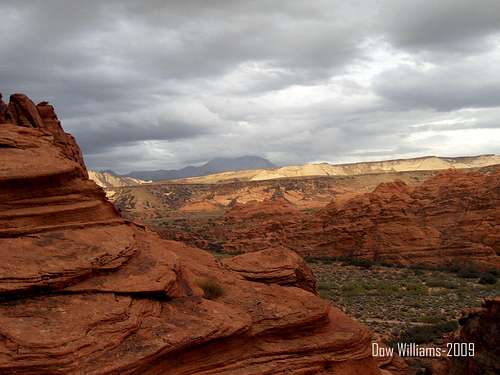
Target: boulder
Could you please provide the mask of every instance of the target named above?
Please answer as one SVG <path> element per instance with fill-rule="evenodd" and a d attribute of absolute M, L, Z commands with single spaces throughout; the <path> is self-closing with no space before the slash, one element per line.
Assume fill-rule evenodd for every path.
<path fill-rule="evenodd" d="M 271 284 L 275 284 L 289 286 L 294 286 L 316 293 L 316 284 L 314 276 L 312 272 L 301 257 L 293 251 L 283 248 L 274 248 L 245 254 L 223 259 L 222 263 L 229 269 L 238 273 L 248 280 Z"/>

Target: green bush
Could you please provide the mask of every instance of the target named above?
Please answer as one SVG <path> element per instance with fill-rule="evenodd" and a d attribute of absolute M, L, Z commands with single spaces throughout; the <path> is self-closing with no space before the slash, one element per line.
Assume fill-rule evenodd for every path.
<path fill-rule="evenodd" d="M 224 290 L 222 286 L 218 283 L 218 281 L 212 278 L 208 278 L 210 279 L 205 279 L 198 282 L 198 286 L 204 291 L 204 296 L 206 299 L 213 300 L 223 295 L 224 294 Z"/>
<path fill-rule="evenodd" d="M 497 280 L 497 277 L 493 274 L 489 273 L 485 273 L 481 275 L 479 281 L 477 281 L 481 284 L 489 284 L 491 285 L 496 284 Z"/>
<path fill-rule="evenodd" d="M 480 272 L 473 266 L 465 266 L 467 267 L 463 268 L 457 272 L 457 276 L 463 278 L 471 279 L 480 277 Z"/>
<path fill-rule="evenodd" d="M 335 260 L 335 258 L 330 256 L 304 256 L 303 258 L 306 262 L 307 263 L 312 264 L 316 264 L 320 263 L 325 264 L 332 264 Z"/>
<path fill-rule="evenodd" d="M 458 323 L 455 321 L 449 321 L 430 325 L 416 326 L 408 328 L 407 330 L 401 333 L 397 339 L 392 342 L 399 342 L 414 343 L 419 344 L 430 343 L 442 337 L 444 333 L 448 333 L 453 331 L 458 328 Z"/>
<path fill-rule="evenodd" d="M 365 268 L 371 268 L 373 264 L 373 262 L 367 259 L 357 258 L 347 258 L 344 260 L 344 264 L 346 265 L 350 265 Z"/>
<path fill-rule="evenodd" d="M 448 280 L 437 278 L 436 278 L 425 281 L 425 283 L 428 287 L 439 288 L 453 289 L 457 289 L 458 285 Z"/>
<path fill-rule="evenodd" d="M 491 274 L 497 277 L 500 277 L 500 269 L 491 269 L 486 272 L 490 274 Z"/>

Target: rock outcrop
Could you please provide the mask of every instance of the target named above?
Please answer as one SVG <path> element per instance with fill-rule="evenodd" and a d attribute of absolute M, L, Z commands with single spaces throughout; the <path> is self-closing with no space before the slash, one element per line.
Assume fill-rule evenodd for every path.
<path fill-rule="evenodd" d="M 0 127 L 0 374 L 327 374 L 379 374 L 381 370 L 370 354 L 371 333 L 367 329 L 312 293 L 299 287 L 281 286 L 282 277 L 254 282 L 227 268 L 208 253 L 173 241 L 164 241 L 145 228 L 123 219 L 105 197 L 103 190 L 87 178 L 87 172 L 80 151 L 73 138 L 62 130 L 52 107 L 45 102 L 36 106 L 25 96 L 18 94 L 11 97 L 6 117 Z"/>
<path fill-rule="evenodd" d="M 357 195 L 344 201 L 336 200 L 314 214 L 295 213 L 284 201 L 279 204 L 268 202 L 235 206 L 225 214 L 224 250 L 228 252 L 246 252 L 278 246 L 291 248 L 302 255 L 355 257 L 401 265 L 420 264 L 431 266 L 443 266 L 457 264 L 473 263 L 483 269 L 500 268 L 500 166 L 493 166 L 481 171 L 463 171 L 451 170 L 440 172 L 419 185 L 411 186 L 399 180 L 381 184 L 371 192 Z"/>
<path fill-rule="evenodd" d="M 301 230 L 302 240 L 309 239 L 309 249 L 313 255 L 332 255 L 351 256 L 383 261 L 389 263 L 406 265 L 419 263 L 429 265 L 444 265 L 452 263 L 473 263 L 485 268 L 500 268 L 500 166 L 483 173 L 450 170 L 439 173 L 422 184 L 413 188 L 400 181 L 380 185 L 372 192 L 355 197 L 342 204 L 338 205 L 334 202 L 319 212 L 309 224 Z"/>
<path fill-rule="evenodd" d="M 296 253 L 290 250 L 282 248 L 273 248 L 223 259 L 222 263 L 229 269 L 238 273 L 248 280 L 290 286 L 296 286 L 309 291 L 316 293 L 316 282 L 312 272 L 301 257 Z"/>
<path fill-rule="evenodd" d="M 278 197 L 265 200 L 261 202 L 256 201 L 252 201 L 245 204 L 236 204 L 225 212 L 223 226 L 231 229 L 223 231 L 224 239 L 224 251 L 231 253 L 237 253 L 262 250 L 288 243 L 284 239 L 288 238 L 290 231 L 303 216 L 300 210 L 293 206 L 289 201 L 282 197 Z"/>
<path fill-rule="evenodd" d="M 481 308 L 475 308 L 465 312 L 459 321 L 461 326 L 460 330 L 456 334 L 452 341 L 455 343 L 464 343 L 460 350 L 457 348 L 456 354 L 468 354 L 449 357 L 436 364 L 433 373 L 437 375 L 495 375 L 500 373 L 500 295 L 499 297 L 489 298 L 484 301 Z M 470 344 L 474 345 L 473 349 Z"/>

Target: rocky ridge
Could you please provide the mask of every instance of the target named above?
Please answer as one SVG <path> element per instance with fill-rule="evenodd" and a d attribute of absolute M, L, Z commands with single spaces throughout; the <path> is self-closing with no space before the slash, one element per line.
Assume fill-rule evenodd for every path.
<path fill-rule="evenodd" d="M 478 155 L 480 156 L 460 157 L 446 157 L 428 156 L 409 159 L 402 159 L 342 164 L 316 163 L 309 164 L 288 166 L 276 168 L 249 170 L 219 173 L 205 176 L 182 179 L 180 182 L 187 183 L 219 183 L 229 181 L 241 180 L 258 181 L 287 178 L 294 178 L 312 176 L 348 176 L 397 172 L 443 170 L 451 168 L 458 169 L 478 168 L 498 164 L 500 164 L 500 155 Z"/>
<path fill-rule="evenodd" d="M 102 171 L 88 170 L 89 178 L 95 182 L 99 186 L 105 189 L 112 189 L 117 187 L 139 185 L 146 184 L 150 182 L 135 178 L 123 176 L 118 176 L 110 172 Z"/>
<path fill-rule="evenodd" d="M 0 370 L 4 374 L 256 374 L 356 374 L 405 373 L 405 366 L 389 360 L 382 363 L 374 362 L 370 352 L 371 332 L 288 277 L 286 287 L 276 284 L 272 277 L 260 282 L 250 281 L 239 273 L 256 273 L 253 268 L 232 271 L 206 252 L 172 241 L 160 240 L 154 233 L 122 218 L 97 185 L 89 180 L 80 150 L 72 137 L 63 131 L 52 107 L 46 102 L 35 105 L 25 95 L 15 94 L 0 119 L 0 235 Z M 215 297 L 207 294 L 206 284 L 216 285 L 219 292 Z"/>
<path fill-rule="evenodd" d="M 419 185 L 411 186 L 401 181 L 382 183 L 371 192 L 360 194 L 343 201 L 334 201 L 318 211 L 308 214 L 298 211 L 291 202 L 281 198 L 235 206 L 227 210 L 221 225 L 228 229 L 218 231 L 224 234 L 223 249 L 229 252 L 244 252 L 265 249 L 269 247 L 282 246 L 295 250 L 302 255 L 356 257 L 398 265 L 423 264 L 433 266 L 454 263 L 474 263 L 483 268 L 500 268 L 500 166 L 493 166 L 483 171 L 463 171 L 451 170 L 440 172 Z"/>

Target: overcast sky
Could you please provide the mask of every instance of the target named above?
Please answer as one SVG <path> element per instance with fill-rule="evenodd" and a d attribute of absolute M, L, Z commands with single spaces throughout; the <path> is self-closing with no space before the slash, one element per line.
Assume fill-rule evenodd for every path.
<path fill-rule="evenodd" d="M 54 104 L 65 129 L 77 138 L 89 167 L 127 172 L 133 170 L 177 168 L 219 156 L 261 155 L 279 165 L 317 161 L 344 162 L 430 155 L 453 156 L 500 152 L 500 0 L 473 0 L 273 1 L 202 0 L 156 1 L 134 1 L 0 0 L 0 90 L 6 97 L 14 92 L 24 92 L 37 101 L 48 100 Z"/>

